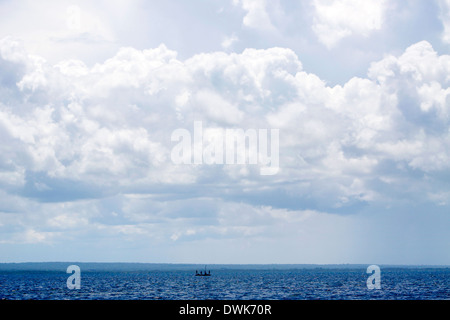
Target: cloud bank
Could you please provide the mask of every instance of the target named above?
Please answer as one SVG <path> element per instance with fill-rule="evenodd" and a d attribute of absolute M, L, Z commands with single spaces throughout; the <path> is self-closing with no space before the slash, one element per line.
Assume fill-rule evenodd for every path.
<path fill-rule="evenodd" d="M 387 1 L 371 0 L 367 1 L 347 0 L 330 1 L 314 0 L 313 5 L 315 10 L 314 21 L 312 28 L 317 35 L 320 41 L 329 48 L 333 47 L 342 39 L 352 35 L 368 36 L 372 31 L 381 30 L 387 6 Z"/>
<path fill-rule="evenodd" d="M 448 209 L 450 197 L 447 178 L 450 171 L 450 88 L 450 56 L 437 51 L 429 41 L 420 41 L 371 62 L 363 76 L 354 76 L 340 84 L 332 85 L 308 69 L 295 50 L 280 45 L 223 52 L 246 37 L 218 38 L 218 50 L 198 53 L 185 58 L 176 50 L 164 44 L 142 49 L 124 45 L 108 58 L 95 63 L 73 58 L 53 62 L 31 52 L 20 38 L 11 36 L 0 39 L 0 140 L 0 249 L 8 260 L 72 260 L 194 262 L 200 259 L 216 262 L 358 263 L 377 258 L 382 263 L 448 263 Z M 180 128 L 192 131 L 196 120 L 209 128 L 280 129 L 280 170 L 275 176 L 261 176 L 259 165 L 184 165 L 171 162 L 172 132 Z M 337 1 L 331 4 L 315 0 L 313 32 L 329 50 L 345 38 L 357 35 L 367 37 L 382 28 L 387 3 L 383 1 Z M 80 26 L 78 7 L 69 7 L 70 28 L 79 41 L 114 41 L 115 35 L 94 22 Z M 263 2 L 233 1 L 232 6 L 241 6 L 245 11 L 242 28 L 260 28 L 261 23 L 273 30 L 277 28 Z M 23 250 L 34 246 L 41 250 L 22 255 Z"/>

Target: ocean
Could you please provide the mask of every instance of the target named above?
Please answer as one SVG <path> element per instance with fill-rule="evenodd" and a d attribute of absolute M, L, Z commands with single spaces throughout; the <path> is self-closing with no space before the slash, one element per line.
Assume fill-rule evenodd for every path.
<path fill-rule="evenodd" d="M 246 266 L 212 265 L 206 267 L 212 272 L 210 277 L 196 277 L 195 271 L 205 270 L 203 266 L 193 265 L 111 264 L 80 264 L 80 289 L 68 289 L 67 281 L 71 274 L 65 272 L 70 263 L 58 263 L 56 264 L 0 264 L 0 299 L 5 300 L 210 300 L 381 300 L 448 300 L 450 296 L 450 267 L 418 267 L 380 266 L 380 289 L 368 289 L 367 280 L 370 274 L 366 273 L 367 266 L 354 265 L 336 266 L 292 266 L 288 265 Z"/>

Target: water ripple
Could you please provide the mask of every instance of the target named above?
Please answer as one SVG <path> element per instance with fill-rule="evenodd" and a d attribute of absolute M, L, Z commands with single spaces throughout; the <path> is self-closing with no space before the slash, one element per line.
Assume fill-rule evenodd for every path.
<path fill-rule="evenodd" d="M 450 299 L 450 268 L 424 269 L 383 269 L 382 290 L 368 290 L 366 286 L 367 274 L 362 269 L 339 269 L 333 270 L 311 269 L 287 270 L 216 270 L 211 277 L 195 277 L 192 272 L 180 271 L 120 272 L 82 272 L 82 285 L 80 290 L 70 290 L 66 288 L 67 274 L 55 272 L 0 272 L 0 299 L 34 299 L 43 300 L 47 299 L 58 300 L 66 299 L 97 300 L 129 300 L 133 299 L 168 300 L 204 300 L 209 299 L 220 300 L 224 299 L 231 300 L 304 300 L 317 299 L 336 300 L 359 300 L 378 299 L 388 300 Z"/>

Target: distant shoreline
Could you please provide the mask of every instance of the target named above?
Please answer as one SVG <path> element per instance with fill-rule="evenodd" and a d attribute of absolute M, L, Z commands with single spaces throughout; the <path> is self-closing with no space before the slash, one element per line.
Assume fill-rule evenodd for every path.
<path fill-rule="evenodd" d="M 0 271 L 64 271 L 70 265 L 78 265 L 83 271 L 186 271 L 190 270 L 203 269 L 206 265 L 208 269 L 215 270 L 275 270 L 310 269 L 366 269 L 370 264 L 210 264 L 200 263 L 196 264 L 180 263 L 150 263 L 128 262 L 4 262 L 0 262 Z M 412 265 L 378 264 L 382 268 L 411 268 L 415 269 L 436 268 L 450 268 L 450 265 Z"/>

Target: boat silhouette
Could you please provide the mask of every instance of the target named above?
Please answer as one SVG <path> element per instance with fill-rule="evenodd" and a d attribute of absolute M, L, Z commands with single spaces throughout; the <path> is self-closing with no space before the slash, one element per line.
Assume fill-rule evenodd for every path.
<path fill-rule="evenodd" d="M 209 269 L 207 273 L 206 270 L 206 265 L 205 268 L 204 272 L 201 271 L 199 272 L 196 270 L 195 276 L 211 276 L 210 270 Z"/>

